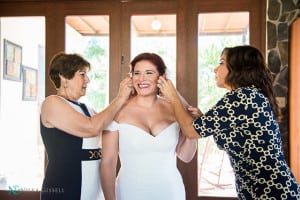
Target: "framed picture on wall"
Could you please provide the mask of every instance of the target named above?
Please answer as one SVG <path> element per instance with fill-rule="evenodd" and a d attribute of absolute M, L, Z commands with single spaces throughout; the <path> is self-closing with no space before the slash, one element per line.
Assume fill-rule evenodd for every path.
<path fill-rule="evenodd" d="M 39 70 L 30 67 L 24 66 L 22 66 L 23 72 L 23 100 L 28 101 L 33 101 L 37 100 L 37 88 L 38 80 L 37 71 Z"/>
<path fill-rule="evenodd" d="M 4 79 L 12 80 L 17 81 L 21 81 L 21 74 L 22 52 L 22 48 L 21 46 L 9 41 L 5 39 L 4 40 L 4 49 L 3 68 L 3 75 Z"/>

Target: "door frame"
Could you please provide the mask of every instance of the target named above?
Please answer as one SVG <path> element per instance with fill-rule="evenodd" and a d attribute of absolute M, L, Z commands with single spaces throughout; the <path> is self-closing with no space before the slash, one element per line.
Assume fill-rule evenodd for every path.
<path fill-rule="evenodd" d="M 249 12 L 249 22 L 250 44 L 256 47 L 262 51 L 265 56 L 266 52 L 266 0 L 237 0 L 223 1 L 221 5 L 219 0 L 204 1 L 194 0 L 189 1 L 179 0 L 178 3 L 178 21 L 177 32 L 178 36 L 177 45 L 177 84 L 176 86 L 179 92 L 193 105 L 197 105 L 197 94 L 198 90 L 197 79 L 197 59 L 198 55 L 197 46 L 198 42 L 197 38 L 198 30 L 198 14 L 201 13 L 230 12 Z M 189 165 L 179 161 L 178 166 L 183 176 L 186 188 L 187 198 L 189 200 L 207 199 L 208 200 L 235 199 L 237 198 L 198 197 L 198 186 L 197 173 L 198 171 L 197 162 L 197 155 Z M 184 26 L 180 26 L 180 24 L 187 24 Z"/>

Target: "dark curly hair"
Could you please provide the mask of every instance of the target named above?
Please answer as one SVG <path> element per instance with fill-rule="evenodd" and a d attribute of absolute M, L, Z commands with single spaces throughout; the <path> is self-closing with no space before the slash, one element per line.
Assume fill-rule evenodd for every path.
<path fill-rule="evenodd" d="M 272 110 L 277 118 L 280 119 L 280 114 L 278 106 L 275 97 L 272 84 L 273 84 L 273 78 L 269 68 L 268 68 L 264 58 L 261 52 L 257 48 L 247 45 L 239 46 L 227 48 L 223 49 L 223 53 L 226 57 L 227 61 L 227 67 L 229 72 L 226 78 L 226 83 L 233 88 L 245 87 L 254 85 L 256 87 L 261 89 L 263 93 L 268 99 L 270 103 Z"/>

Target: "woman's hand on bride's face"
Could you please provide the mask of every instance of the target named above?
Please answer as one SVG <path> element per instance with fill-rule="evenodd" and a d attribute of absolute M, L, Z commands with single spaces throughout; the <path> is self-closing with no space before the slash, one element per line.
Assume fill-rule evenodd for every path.
<path fill-rule="evenodd" d="M 172 80 L 166 79 L 162 76 L 160 76 L 158 80 L 157 85 L 160 90 L 160 96 L 168 101 L 172 103 L 174 99 L 174 98 L 178 98 L 176 89 L 171 81 Z"/>

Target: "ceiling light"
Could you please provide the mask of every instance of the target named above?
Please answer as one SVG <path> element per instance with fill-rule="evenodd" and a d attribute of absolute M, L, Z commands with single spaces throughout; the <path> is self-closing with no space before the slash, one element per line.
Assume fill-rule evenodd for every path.
<path fill-rule="evenodd" d="M 157 31 L 160 30 L 161 26 L 161 22 L 157 19 L 154 19 L 151 24 L 152 29 Z"/>

